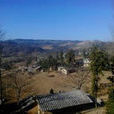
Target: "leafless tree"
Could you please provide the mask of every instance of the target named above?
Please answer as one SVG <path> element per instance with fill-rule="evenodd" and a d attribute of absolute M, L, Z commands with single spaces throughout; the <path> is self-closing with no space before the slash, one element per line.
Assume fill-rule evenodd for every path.
<path fill-rule="evenodd" d="M 79 68 L 78 70 L 77 68 L 76 74 L 72 76 L 71 75 L 71 80 L 75 85 L 76 83 L 76 88 L 79 89 L 81 89 L 83 85 L 84 85 L 87 80 L 89 80 L 89 75 L 90 71 L 89 70 L 85 70 L 81 68 Z"/>
<path fill-rule="evenodd" d="M 24 91 L 28 84 L 29 84 L 27 80 L 27 77 L 22 75 L 22 74 L 17 73 L 13 73 L 11 77 L 11 87 L 14 89 L 17 101 L 18 104 L 19 102 L 20 101 Z"/>

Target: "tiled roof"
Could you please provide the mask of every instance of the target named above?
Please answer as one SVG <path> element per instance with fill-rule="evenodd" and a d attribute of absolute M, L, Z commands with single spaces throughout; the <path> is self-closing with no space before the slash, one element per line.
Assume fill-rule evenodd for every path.
<path fill-rule="evenodd" d="M 19 102 L 19 110 L 18 108 L 17 112 L 25 111 L 29 110 L 34 107 L 36 103 L 35 100 L 36 97 L 34 96 L 30 96 L 24 99 Z"/>
<path fill-rule="evenodd" d="M 87 94 L 82 91 L 78 90 L 77 90 L 75 91 L 74 91 L 62 93 L 51 94 L 47 95 L 37 96 L 37 101 L 42 111 L 51 111 L 55 110 L 69 107 L 76 106 L 84 104 L 93 103 L 93 101 L 89 98 Z"/>

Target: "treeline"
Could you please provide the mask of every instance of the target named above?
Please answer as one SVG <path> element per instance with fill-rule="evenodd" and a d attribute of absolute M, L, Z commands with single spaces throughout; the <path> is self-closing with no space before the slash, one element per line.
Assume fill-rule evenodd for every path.
<path fill-rule="evenodd" d="M 104 71 L 111 71 L 113 75 L 114 73 L 114 56 L 109 56 L 107 52 L 105 50 L 101 50 L 96 47 L 94 47 L 91 52 L 89 56 L 89 58 L 91 62 L 90 63 L 90 69 L 93 75 L 92 86 L 92 92 L 93 96 L 97 97 L 98 85 L 98 80 L 100 75 L 104 75 L 103 72 Z"/>
<path fill-rule="evenodd" d="M 91 92 L 92 96 L 94 96 L 97 100 L 97 98 L 99 87 L 98 83 L 99 81 L 100 76 L 101 76 L 105 75 L 103 73 L 103 71 L 111 71 L 113 76 L 114 74 L 114 56 L 109 56 L 107 52 L 105 50 L 101 50 L 95 47 L 94 47 L 91 52 L 89 56 L 89 57 L 91 61 L 90 65 L 90 69 L 92 73 L 92 81 Z M 107 114 L 114 114 L 114 87 L 113 85 L 111 90 L 109 90 L 109 99 L 107 105 Z M 113 84 L 113 79 L 112 82 Z M 97 107 L 97 102 L 96 105 Z"/>
<path fill-rule="evenodd" d="M 55 70 L 56 70 L 58 66 L 65 66 L 70 67 L 68 66 L 73 66 L 75 62 L 75 52 L 73 50 L 69 50 L 67 53 L 61 52 L 56 54 L 56 56 L 52 56 L 52 55 L 49 56 L 39 60 L 38 63 L 44 70 L 49 70 L 49 68 L 51 68 Z"/>

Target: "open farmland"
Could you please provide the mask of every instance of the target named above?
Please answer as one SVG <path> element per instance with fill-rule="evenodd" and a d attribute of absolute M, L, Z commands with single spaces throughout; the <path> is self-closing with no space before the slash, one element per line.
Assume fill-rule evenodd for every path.
<path fill-rule="evenodd" d="M 21 76 L 28 78 L 26 79 L 29 83 L 26 87 L 26 91 L 25 89 L 23 95 L 22 93 L 22 98 L 32 95 L 48 94 L 51 88 L 54 89 L 54 92 L 65 91 L 69 91 L 77 89 L 77 83 L 75 82 L 73 77 L 76 75 L 76 76 L 77 79 L 81 78 L 80 77 L 80 75 L 77 75 L 75 74 L 77 73 L 72 73 L 68 75 L 63 74 L 56 71 L 51 71 L 53 72 L 39 72 L 32 75 L 30 75 L 26 73 L 22 74 L 20 72 L 20 76 L 23 75 Z M 85 81 L 81 89 L 89 93 L 90 93 L 91 85 L 91 79 L 92 77 L 90 73 L 89 72 L 88 76 Z M 107 77 L 112 74 L 109 72 L 104 72 L 104 76 L 101 76 L 99 83 L 99 84 L 102 83 L 109 83 L 111 82 L 107 80 Z M 108 89 L 106 88 L 104 89 L 99 89 L 99 91 L 98 95 L 105 100 L 107 99 L 107 91 Z M 9 87 L 8 91 L 7 89 L 7 94 L 9 94 L 10 93 L 12 97 L 10 97 L 11 101 L 14 100 L 15 96 L 14 92 L 12 91 L 14 90 Z M 7 82 L 7 86 L 9 82 L 10 83 L 11 83 L 10 80 L 10 77 L 8 77 L 10 75 L 7 75 L 7 79 L 8 81 Z"/>
<path fill-rule="evenodd" d="M 22 96 L 22 98 L 23 98 L 30 95 L 48 94 L 51 88 L 54 89 L 55 92 L 64 91 L 70 91 L 74 89 L 76 89 L 76 83 L 74 82 L 72 77 L 76 74 L 75 73 L 69 74 L 71 75 L 67 75 L 60 73 L 56 72 L 58 71 L 55 71 L 51 72 L 42 72 L 36 73 L 32 75 L 28 75 L 27 73 L 23 74 L 23 73 L 21 74 L 20 72 L 19 76 L 27 77 L 26 78 L 26 80 L 30 83 L 26 86 L 26 90 L 24 90 L 24 92 Z M 10 88 L 10 85 L 8 91 L 7 89 L 7 94 L 12 93 L 14 94 L 10 96 L 12 96 L 11 100 L 12 99 L 13 100 L 15 96 L 14 93 L 15 92 L 10 92 L 14 90 Z M 88 79 L 84 85 L 84 89 L 85 87 L 87 92 L 87 89 L 89 92 L 90 83 L 87 82 L 89 81 Z M 7 74 L 7 85 L 9 85 L 11 83 L 9 74 Z M 6 84 L 6 80 L 4 80 L 5 82 Z"/>

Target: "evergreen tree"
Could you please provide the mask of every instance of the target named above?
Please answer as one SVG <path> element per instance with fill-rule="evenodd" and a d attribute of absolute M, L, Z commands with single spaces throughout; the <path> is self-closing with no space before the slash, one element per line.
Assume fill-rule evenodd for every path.
<path fill-rule="evenodd" d="M 92 91 L 92 95 L 96 97 L 97 97 L 98 85 L 98 77 L 101 73 L 103 76 L 103 70 L 107 70 L 109 67 L 108 56 L 106 52 L 102 50 L 97 49 L 99 48 L 94 47 L 92 50 L 92 52 L 90 54 L 90 61 L 91 61 L 90 65 L 90 69 L 93 75 L 92 82 L 92 89 L 91 87 Z"/>
<path fill-rule="evenodd" d="M 73 64 L 75 61 L 75 54 L 73 50 L 71 50 L 67 52 L 65 58 L 66 56 L 66 63 L 69 65 Z"/>
<path fill-rule="evenodd" d="M 111 62 L 110 60 L 111 64 L 110 62 L 110 68 L 113 75 L 114 75 L 114 56 L 112 57 L 111 58 Z"/>
<path fill-rule="evenodd" d="M 109 91 L 109 98 L 106 106 L 107 112 L 105 113 L 110 114 L 114 114 L 114 88 L 111 88 Z"/>
<path fill-rule="evenodd" d="M 64 54 L 62 50 L 60 53 L 60 58 L 59 56 L 60 62 L 61 63 L 59 64 L 64 65 L 64 59 L 63 54 Z"/>

